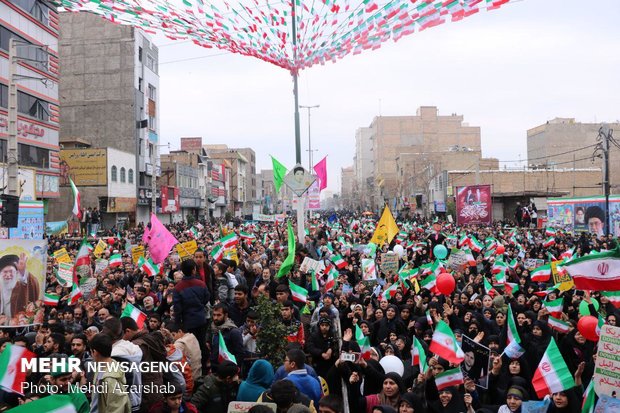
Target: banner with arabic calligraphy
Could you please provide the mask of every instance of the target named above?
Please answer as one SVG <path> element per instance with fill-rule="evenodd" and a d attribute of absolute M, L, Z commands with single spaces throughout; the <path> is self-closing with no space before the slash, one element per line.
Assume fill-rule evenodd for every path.
<path fill-rule="evenodd" d="M 620 327 L 608 325 L 602 325 L 600 332 L 600 336 L 597 356 L 593 378 L 595 390 L 598 395 L 614 395 L 620 387 Z"/>
<path fill-rule="evenodd" d="M 71 177 L 76 186 L 103 186 L 107 185 L 107 153 L 106 149 L 64 149 L 60 152 L 61 168 L 66 175 Z"/>
<path fill-rule="evenodd" d="M 470 186 L 457 187 L 456 198 L 457 221 L 457 225 L 478 224 L 490 225 L 492 220 L 492 210 L 491 185 L 474 185 Z"/>

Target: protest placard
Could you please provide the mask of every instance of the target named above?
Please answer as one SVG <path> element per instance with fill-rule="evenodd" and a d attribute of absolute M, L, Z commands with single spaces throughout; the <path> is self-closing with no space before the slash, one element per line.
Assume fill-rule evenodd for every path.
<path fill-rule="evenodd" d="M 105 259 L 97 259 L 95 262 L 95 274 L 99 274 L 104 272 L 107 268 L 109 264 L 109 261 Z"/>
<path fill-rule="evenodd" d="M 249 402 L 233 401 L 229 403 L 227 413 L 245 413 L 249 411 L 253 407 L 257 405 L 264 405 L 268 407 L 275 413 L 276 413 L 277 409 L 277 405 L 275 403 L 257 402 Z"/>
<path fill-rule="evenodd" d="M 198 248 L 196 240 L 192 240 L 182 243 L 176 244 L 175 247 L 181 261 L 182 261 L 193 256 L 193 255 Z"/>
<path fill-rule="evenodd" d="M 524 266 L 526 270 L 530 271 L 543 265 L 544 265 L 545 261 L 542 259 L 535 259 L 529 258 L 524 260 Z"/>
<path fill-rule="evenodd" d="M 145 249 L 145 247 L 141 245 L 132 248 L 131 252 L 132 258 L 133 263 L 136 264 L 140 258 L 140 257 L 144 257 Z"/>
<path fill-rule="evenodd" d="M 606 324 L 601 327 L 601 330 L 595 367 L 593 378 L 594 382 L 595 390 L 598 395 L 607 395 L 612 396 L 612 393 L 617 393 L 620 388 L 620 328 Z"/>
<path fill-rule="evenodd" d="M 60 284 L 64 287 L 72 285 L 73 273 L 73 265 L 74 264 L 70 263 L 63 262 L 58 264 L 57 279 Z"/>
<path fill-rule="evenodd" d="M 398 254 L 391 252 L 386 253 L 381 253 L 381 264 L 380 268 L 382 273 L 387 275 L 389 273 L 396 274 L 399 268 L 399 258 Z"/>
<path fill-rule="evenodd" d="M 108 247 L 106 243 L 101 239 L 100 239 L 97 244 L 93 252 L 93 255 L 98 258 L 100 257 L 107 248 Z"/>
<path fill-rule="evenodd" d="M 453 248 L 450 255 L 448 259 L 448 267 L 453 270 L 458 270 L 462 269 L 464 265 L 468 263 L 466 254 L 464 251 L 454 248 Z"/>
<path fill-rule="evenodd" d="M 376 271 L 376 265 L 374 259 L 368 259 L 364 258 L 366 259 L 362 259 L 362 268 L 363 280 L 366 281 L 372 280 L 376 280 L 377 276 Z"/>
<path fill-rule="evenodd" d="M 488 379 L 489 365 L 491 357 L 491 350 L 488 348 L 468 337 L 463 335 L 462 340 L 461 347 L 465 355 L 465 359 L 461 364 L 461 368 L 463 375 L 472 379 L 477 386 L 487 389 L 488 387 Z"/>
<path fill-rule="evenodd" d="M 58 263 L 72 263 L 72 260 L 70 256 L 65 248 L 61 248 L 61 249 L 55 251 L 53 254 L 54 257 Z"/>

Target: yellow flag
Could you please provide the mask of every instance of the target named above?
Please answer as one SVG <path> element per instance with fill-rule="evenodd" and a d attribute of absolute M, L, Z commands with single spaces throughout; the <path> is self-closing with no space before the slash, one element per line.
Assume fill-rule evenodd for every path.
<path fill-rule="evenodd" d="M 386 206 L 378 223 L 372 238 L 370 242 L 380 246 L 385 242 L 390 243 L 394 237 L 398 234 L 399 230 L 397 225 L 391 212 L 388 206 Z"/>

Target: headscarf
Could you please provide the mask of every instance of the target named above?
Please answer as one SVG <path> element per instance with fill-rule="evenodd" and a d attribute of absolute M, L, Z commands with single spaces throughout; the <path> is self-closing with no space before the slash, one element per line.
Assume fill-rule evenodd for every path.
<path fill-rule="evenodd" d="M 402 378 L 400 375 L 394 372 L 390 372 L 385 375 L 384 380 L 389 379 L 393 380 L 398 386 L 398 393 L 391 397 L 386 396 L 383 391 L 383 388 L 378 395 L 379 403 L 381 405 L 385 405 L 390 406 L 398 411 L 400 402 L 400 396 L 403 392 L 404 386 Z"/>

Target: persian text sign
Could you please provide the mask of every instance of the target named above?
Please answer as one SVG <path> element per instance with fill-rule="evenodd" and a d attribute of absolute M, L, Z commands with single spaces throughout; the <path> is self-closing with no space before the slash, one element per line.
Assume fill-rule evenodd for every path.
<path fill-rule="evenodd" d="M 456 197 L 457 221 L 457 225 L 478 224 L 483 224 L 490 225 L 492 220 L 492 210 L 491 189 L 491 185 L 476 185 L 470 186 L 458 187 Z"/>
<path fill-rule="evenodd" d="M 606 325 L 602 325 L 601 330 L 595 367 L 593 378 L 594 382 L 595 390 L 598 395 L 610 395 L 617 392 L 620 387 L 620 327 Z"/>

